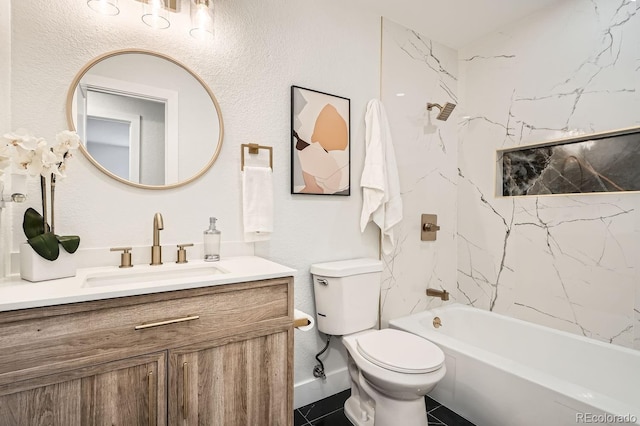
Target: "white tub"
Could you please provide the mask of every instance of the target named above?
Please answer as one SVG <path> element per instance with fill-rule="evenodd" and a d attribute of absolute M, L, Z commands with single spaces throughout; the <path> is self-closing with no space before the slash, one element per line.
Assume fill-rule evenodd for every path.
<path fill-rule="evenodd" d="M 437 344 L 445 352 L 447 372 L 445 377 L 429 395 L 436 400 L 479 426 L 575 425 L 583 423 L 640 425 L 640 352 L 530 323 L 498 314 L 459 304 L 453 304 L 390 321 L 390 326 L 416 334 Z M 432 323 L 435 316 L 441 318 L 442 326 L 436 329 Z"/>

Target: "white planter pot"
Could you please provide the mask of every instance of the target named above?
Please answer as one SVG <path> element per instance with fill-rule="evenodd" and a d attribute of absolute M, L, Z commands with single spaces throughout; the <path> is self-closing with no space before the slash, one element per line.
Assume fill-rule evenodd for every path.
<path fill-rule="evenodd" d="M 43 281 L 75 276 L 77 267 L 75 255 L 67 252 L 60 246 L 60 256 L 54 261 L 50 261 L 42 257 L 35 252 L 27 242 L 20 245 L 20 274 L 22 279 L 33 282 Z"/>

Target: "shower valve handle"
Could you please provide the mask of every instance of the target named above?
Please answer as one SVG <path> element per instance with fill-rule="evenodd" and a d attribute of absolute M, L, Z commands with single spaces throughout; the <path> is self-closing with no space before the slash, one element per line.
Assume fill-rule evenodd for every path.
<path fill-rule="evenodd" d="M 427 223 L 423 224 L 423 231 L 430 232 L 440 231 L 440 226 L 436 225 L 432 223 Z"/>

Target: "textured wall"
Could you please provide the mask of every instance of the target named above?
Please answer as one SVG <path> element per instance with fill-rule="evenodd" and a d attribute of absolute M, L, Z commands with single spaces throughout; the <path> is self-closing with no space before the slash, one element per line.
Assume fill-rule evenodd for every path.
<path fill-rule="evenodd" d="M 580 131 L 589 133 L 640 125 L 640 59 L 638 48 L 640 37 L 640 4 L 623 0 L 572 0 L 563 2 L 476 42 L 460 51 L 462 110 L 460 123 L 458 213 L 458 281 L 460 301 L 530 321 L 625 346 L 640 348 L 640 266 L 640 193 L 619 194 L 504 198 L 495 196 L 495 150 L 549 140 Z"/>
<path fill-rule="evenodd" d="M 457 115 L 456 110 L 447 121 L 435 120 L 439 110 L 426 111 L 427 102 L 443 105 L 447 102 L 457 103 L 458 70 L 457 52 L 387 19 L 383 23 L 382 70 L 382 97 L 389 119 L 399 171 L 403 209 L 403 219 L 396 229 L 397 244 L 393 253 L 383 256 L 385 266 L 382 287 L 382 317 L 384 325 L 390 319 L 421 311 L 441 303 L 440 299 L 428 298 L 425 293 L 426 288 L 446 289 L 454 294 L 456 277 L 457 139 L 456 127 Z M 438 223 L 441 227 L 435 242 L 420 241 L 420 220 L 423 213 L 438 214 Z"/>
<path fill-rule="evenodd" d="M 0 5 L 0 129 L 8 129 L 11 123 L 11 115 L 10 98 L 11 88 L 10 84 L 11 78 L 11 2 L 2 2 Z M 9 269 L 9 249 L 11 245 L 11 238 L 7 237 L 11 234 L 10 221 L 10 212 L 3 208 L 0 212 L 0 277 L 5 276 L 5 268 Z M 2 180 L 8 181 L 6 175 Z M 0 197 L 3 193 L 0 189 Z"/>
<path fill-rule="evenodd" d="M 377 233 L 372 229 L 361 235 L 358 224 L 361 205 L 359 183 L 364 151 L 364 113 L 367 101 L 379 94 L 379 18 L 340 0 L 317 2 L 290 0 L 221 0 L 217 2 L 216 37 L 212 43 L 199 43 L 187 34 L 188 12 L 174 18 L 170 29 L 156 32 L 140 23 L 141 4 L 130 0 L 120 0 L 121 14 L 113 18 L 96 15 L 83 1 L 69 0 L 47 2 L 13 1 L 12 128 L 23 127 L 50 139 L 65 126 L 65 97 L 70 82 L 85 63 L 104 52 L 131 47 L 157 50 L 186 64 L 207 81 L 219 101 L 225 125 L 225 138 L 219 158 L 207 175 L 186 187 L 165 191 L 147 191 L 123 185 L 103 175 L 78 153 L 69 166 L 68 178 L 57 186 L 57 230 L 81 235 L 83 248 L 97 248 L 118 261 L 107 247 L 152 244 L 152 216 L 157 211 L 164 215 L 163 245 L 200 241 L 210 215 L 218 216 L 223 241 L 241 241 L 240 143 L 256 142 L 274 147 L 275 228 L 271 242 L 256 244 L 255 253 L 297 269 L 295 302 L 299 309 L 314 313 L 309 265 L 315 262 L 362 256 L 377 257 Z M 291 196 L 289 192 L 290 172 L 290 86 L 294 84 L 351 98 L 352 174 L 352 195 L 348 197 Z M 296 332 L 295 382 L 310 379 L 315 356 L 323 342 L 316 331 L 306 333 Z M 331 350 L 327 364 L 329 371 L 345 367 L 344 355 L 338 350 Z M 13 222 L 19 225 L 25 205 L 14 209 Z M 13 233 L 13 251 L 24 237 L 17 231 Z M 37 206 L 34 195 L 29 204 Z"/>

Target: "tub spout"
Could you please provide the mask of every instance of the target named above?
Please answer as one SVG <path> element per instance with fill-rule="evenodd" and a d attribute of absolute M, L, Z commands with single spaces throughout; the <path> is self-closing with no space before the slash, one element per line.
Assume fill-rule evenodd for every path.
<path fill-rule="evenodd" d="M 447 301 L 449 300 L 449 293 L 445 290 L 440 290 L 428 288 L 426 291 L 427 296 L 438 297 L 442 299 L 440 300 Z"/>

